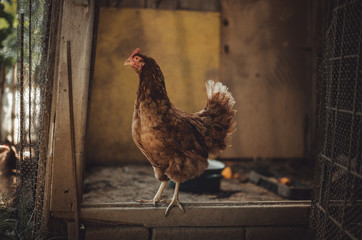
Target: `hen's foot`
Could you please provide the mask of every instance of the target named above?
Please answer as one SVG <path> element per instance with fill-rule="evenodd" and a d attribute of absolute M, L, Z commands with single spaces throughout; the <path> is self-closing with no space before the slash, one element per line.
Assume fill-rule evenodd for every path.
<path fill-rule="evenodd" d="M 167 208 L 165 214 L 165 216 L 167 216 L 171 208 L 175 206 L 179 207 L 184 213 L 185 211 L 183 207 L 179 201 L 178 199 L 173 199 Z"/>
<path fill-rule="evenodd" d="M 151 200 L 145 200 L 141 199 L 143 200 L 136 200 L 137 203 L 142 203 L 140 204 L 145 203 L 154 203 L 152 204 L 156 206 L 158 202 L 159 203 L 168 203 L 172 201 L 170 200 L 161 199 L 159 200 L 155 199 Z"/>
<path fill-rule="evenodd" d="M 146 200 L 142 199 L 140 200 L 136 200 L 135 202 L 143 204 L 141 203 L 151 203 L 156 204 L 157 202 L 153 200 Z"/>
<path fill-rule="evenodd" d="M 178 182 L 175 183 L 175 188 L 173 197 L 171 202 L 167 208 L 165 214 L 165 216 L 167 216 L 170 210 L 173 206 L 177 206 L 184 212 L 185 212 L 184 209 L 178 199 L 178 195 L 180 183 Z"/>

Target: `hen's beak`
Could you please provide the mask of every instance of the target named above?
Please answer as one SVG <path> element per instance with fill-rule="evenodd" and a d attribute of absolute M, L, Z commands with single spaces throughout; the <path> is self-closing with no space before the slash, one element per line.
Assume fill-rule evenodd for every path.
<path fill-rule="evenodd" d="M 124 66 L 131 65 L 132 65 L 131 60 L 129 57 L 124 63 Z"/>

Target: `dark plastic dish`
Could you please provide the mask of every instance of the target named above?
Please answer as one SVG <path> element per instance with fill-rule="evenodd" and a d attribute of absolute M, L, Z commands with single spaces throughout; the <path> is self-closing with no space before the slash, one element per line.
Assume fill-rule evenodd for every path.
<path fill-rule="evenodd" d="M 221 172 L 225 168 L 225 164 L 219 161 L 215 160 L 210 160 L 209 158 L 208 163 L 209 163 L 208 167 L 204 172 L 203 174 L 199 176 L 180 184 L 180 190 L 183 191 L 198 193 L 207 192 L 216 192 L 220 191 L 220 182 L 222 178 Z M 172 188 L 176 184 L 172 181 L 170 181 Z"/>

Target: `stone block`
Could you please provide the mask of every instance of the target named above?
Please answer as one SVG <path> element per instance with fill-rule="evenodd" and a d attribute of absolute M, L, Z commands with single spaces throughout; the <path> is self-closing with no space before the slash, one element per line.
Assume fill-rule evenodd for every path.
<path fill-rule="evenodd" d="M 176 228 L 157 228 L 153 229 L 152 240 L 166 240 L 170 239 L 177 240 L 182 240 L 186 239 L 191 240 L 205 240 L 203 239 L 212 240 L 244 240 L 243 236 L 245 231 L 241 228 L 235 227 L 193 227 L 180 228 L 174 227 Z"/>
<path fill-rule="evenodd" d="M 292 240 L 290 239 L 297 240 L 302 240 L 306 239 L 308 230 L 307 226 L 302 226 L 300 227 L 251 227 L 246 229 L 245 240 Z"/>

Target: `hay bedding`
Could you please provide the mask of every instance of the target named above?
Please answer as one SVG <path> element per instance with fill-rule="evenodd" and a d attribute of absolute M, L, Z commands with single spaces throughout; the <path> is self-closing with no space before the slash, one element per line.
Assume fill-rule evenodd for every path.
<path fill-rule="evenodd" d="M 83 199 L 83 203 L 104 203 L 127 202 L 133 202 L 140 199 L 152 199 L 154 196 L 159 186 L 159 183 L 154 176 L 152 168 L 147 165 L 128 165 L 130 166 L 107 167 L 94 167 L 87 171 L 84 182 Z M 247 173 L 241 173 L 242 179 L 242 183 L 240 179 L 221 179 L 221 191 L 217 193 L 199 193 L 180 192 L 180 202 L 232 201 L 263 201 L 284 200 L 281 197 L 261 187 L 255 185 L 247 181 Z M 164 198 L 169 199 L 172 197 L 173 191 L 169 183 L 164 192 Z M 236 170 L 233 166 L 233 171 L 240 172 L 241 170 Z"/>

